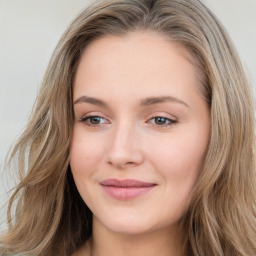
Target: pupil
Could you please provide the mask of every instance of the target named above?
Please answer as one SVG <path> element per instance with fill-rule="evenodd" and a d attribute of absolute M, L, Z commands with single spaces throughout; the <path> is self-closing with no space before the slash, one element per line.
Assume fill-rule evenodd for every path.
<path fill-rule="evenodd" d="M 156 124 L 165 124 L 166 120 L 165 118 L 161 117 L 157 117 L 156 120 Z"/>
<path fill-rule="evenodd" d="M 94 124 L 99 124 L 100 122 L 100 118 L 98 117 L 91 117 L 91 123 Z"/>

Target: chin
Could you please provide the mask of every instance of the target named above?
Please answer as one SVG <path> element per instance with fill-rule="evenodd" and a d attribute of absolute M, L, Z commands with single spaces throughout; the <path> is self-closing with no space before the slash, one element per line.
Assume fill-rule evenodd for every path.
<path fill-rule="evenodd" d="M 109 230 L 115 233 L 126 235 L 137 235 L 147 233 L 152 231 L 157 227 L 154 227 L 153 223 L 155 222 L 152 220 L 146 219 L 140 216 L 127 215 L 127 216 L 122 215 L 117 217 L 115 216 L 105 216 L 105 218 L 101 219 L 100 222 Z"/>
<path fill-rule="evenodd" d="M 108 225 L 108 227 L 112 232 L 125 235 L 137 235 L 146 233 L 151 231 L 151 228 L 148 226 L 138 225 L 138 223 L 119 223 L 112 225 Z"/>

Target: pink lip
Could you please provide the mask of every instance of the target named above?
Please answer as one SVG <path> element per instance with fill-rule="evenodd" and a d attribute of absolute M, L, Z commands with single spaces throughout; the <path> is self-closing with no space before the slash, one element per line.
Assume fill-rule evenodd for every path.
<path fill-rule="evenodd" d="M 117 199 L 122 200 L 126 200 L 134 198 L 144 194 L 148 192 L 158 184 L 153 183 L 143 182 L 138 180 L 128 179 L 123 180 L 113 179 L 108 179 L 103 181 L 100 184 L 106 193 L 111 196 Z"/>

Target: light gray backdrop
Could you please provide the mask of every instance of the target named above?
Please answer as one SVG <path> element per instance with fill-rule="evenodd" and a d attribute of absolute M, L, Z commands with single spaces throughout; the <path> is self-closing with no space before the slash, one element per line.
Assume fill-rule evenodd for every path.
<path fill-rule="evenodd" d="M 3 165 L 5 156 L 9 148 L 21 132 L 27 120 L 50 56 L 58 40 L 65 29 L 71 21 L 83 8 L 87 6 L 90 0 L 0 0 L 0 223 L 4 221 L 4 215 L 6 208 L 6 203 L 8 196 L 7 191 L 12 186 L 12 182 L 7 184 L 6 174 Z M 235 43 L 250 77 L 255 86 L 256 79 L 256 0 L 203 0 L 217 15 L 223 23 L 229 32 Z M 1 224 L 0 231 L 5 225 Z"/>

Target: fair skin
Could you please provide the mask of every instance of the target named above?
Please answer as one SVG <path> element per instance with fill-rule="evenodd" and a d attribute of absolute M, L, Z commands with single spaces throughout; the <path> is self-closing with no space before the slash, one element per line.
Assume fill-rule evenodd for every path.
<path fill-rule="evenodd" d="M 209 141 L 210 128 L 209 107 L 200 94 L 198 72 L 190 60 L 190 56 L 183 48 L 152 32 L 131 32 L 123 36 L 108 35 L 91 43 L 84 52 L 78 67 L 74 83 L 74 107 L 75 121 L 70 156 L 70 163 L 75 182 L 79 192 L 93 214 L 92 256 L 121 256 L 137 256 L 141 255 L 154 256 L 176 256 L 181 255 L 184 233 L 179 229 L 181 220 L 187 209 L 191 193 L 201 172 Z M 89 255 L 88 243 L 73 255 Z M 132 183 L 136 180 L 138 187 Z"/>

